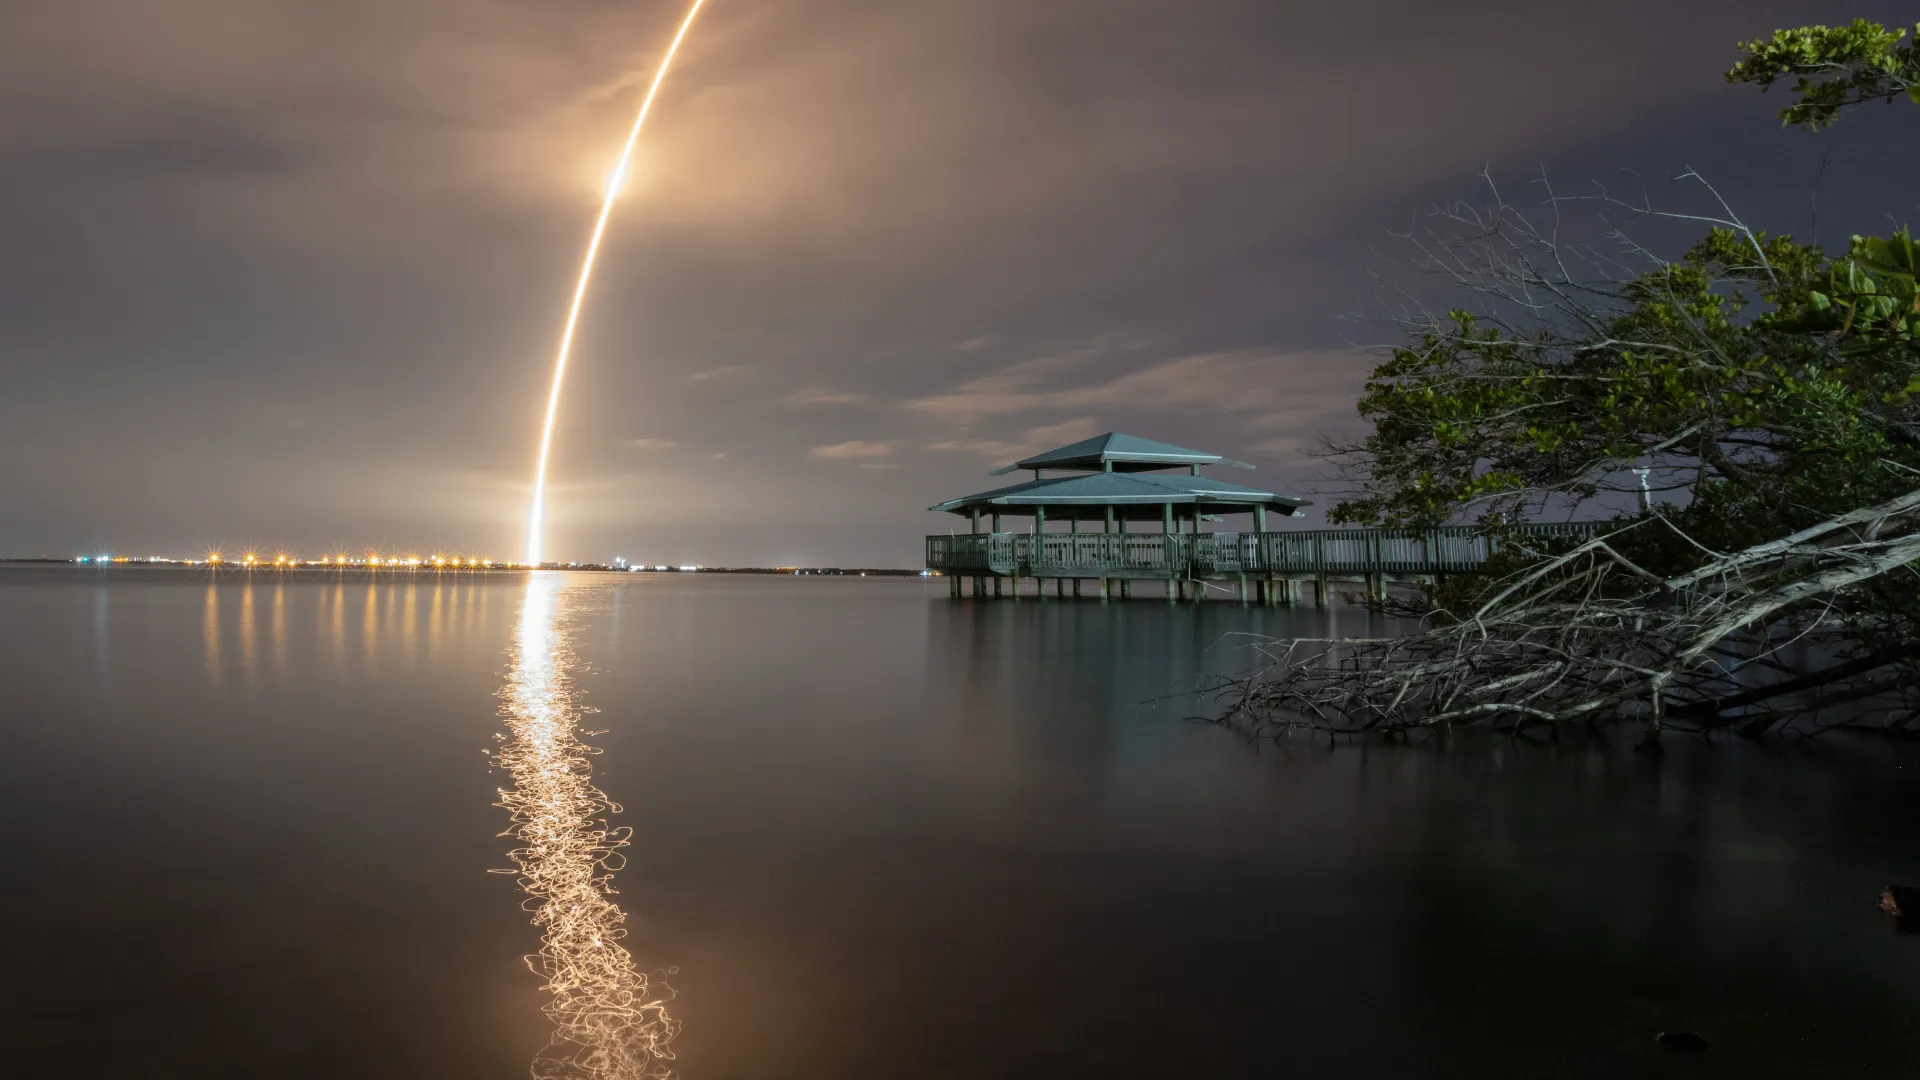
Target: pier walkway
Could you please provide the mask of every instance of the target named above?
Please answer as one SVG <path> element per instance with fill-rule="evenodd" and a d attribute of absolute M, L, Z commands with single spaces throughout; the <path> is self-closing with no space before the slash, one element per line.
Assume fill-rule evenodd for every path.
<path fill-rule="evenodd" d="M 1358 583 L 1376 597 L 1393 581 L 1430 582 L 1446 575 L 1480 572 L 1502 544 L 1526 545 L 1530 541 L 1584 541 L 1595 533 L 1597 522 L 1510 526 L 1494 536 L 1474 526 L 1417 530 L 1357 529 L 1193 533 L 1171 532 L 998 532 L 927 536 L 926 568 L 952 578 L 951 595 L 963 595 L 962 579 L 971 579 L 973 596 L 1003 595 L 1003 583 L 1010 584 L 1010 596 L 1020 596 L 1023 581 L 1033 580 L 1036 595 L 1045 598 L 1047 580 L 1054 580 L 1056 596 L 1081 595 L 1082 581 L 1096 581 L 1100 599 L 1129 597 L 1133 581 L 1165 581 L 1168 599 L 1204 598 L 1208 582 L 1224 583 L 1241 602 L 1300 603 L 1306 583 L 1314 584 L 1316 605 L 1327 606 L 1334 583 Z"/>

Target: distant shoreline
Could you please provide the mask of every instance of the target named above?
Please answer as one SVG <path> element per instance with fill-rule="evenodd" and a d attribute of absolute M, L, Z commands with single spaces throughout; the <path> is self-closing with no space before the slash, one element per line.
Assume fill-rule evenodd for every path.
<path fill-rule="evenodd" d="M 106 571 L 160 568 L 206 570 L 226 574 L 268 575 L 313 574 L 380 576 L 469 576 L 528 573 L 529 567 L 432 566 L 298 565 L 261 564 L 250 567 L 240 563 L 223 562 L 216 566 L 182 560 L 130 559 L 102 563 L 50 557 L 0 557 L 0 565 L 66 566 L 77 570 Z M 562 563 L 545 565 L 539 569 L 620 574 L 712 574 L 802 576 L 867 576 L 900 577 L 942 576 L 919 570 L 894 568 L 824 567 L 620 567 L 604 564 Z"/>

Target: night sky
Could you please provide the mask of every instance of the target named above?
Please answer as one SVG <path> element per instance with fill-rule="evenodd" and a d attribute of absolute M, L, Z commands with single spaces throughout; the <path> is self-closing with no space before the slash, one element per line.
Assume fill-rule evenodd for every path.
<path fill-rule="evenodd" d="M 1307 3 L 1272 0 L 711 0 L 649 123 L 589 304 L 556 436 L 548 557 L 718 563 L 919 566 L 922 535 L 962 524 L 925 506 L 999 483 L 984 474 L 1022 454 L 1114 428 L 1256 462 L 1261 472 L 1227 476 L 1313 495 L 1320 435 L 1354 430 L 1352 401 L 1386 328 L 1333 318 L 1365 303 L 1400 230 L 1436 199 L 1474 196 L 1485 165 L 1519 203 L 1543 168 L 1566 190 L 1632 169 L 1675 208 L 1699 195 L 1660 179 L 1694 165 L 1755 225 L 1806 236 L 1816 173 L 1823 238 L 1917 218 L 1912 118 L 1873 108 L 1818 137 L 1778 127 L 1783 97 L 1723 83 L 1738 38 L 1853 14 L 1910 25 L 1912 7 L 1878 2 Z M 447 550 L 516 557 L 553 344 L 607 169 L 682 5 L 651 0 L 0 0 L 0 555 L 189 554 L 206 548 Z"/>

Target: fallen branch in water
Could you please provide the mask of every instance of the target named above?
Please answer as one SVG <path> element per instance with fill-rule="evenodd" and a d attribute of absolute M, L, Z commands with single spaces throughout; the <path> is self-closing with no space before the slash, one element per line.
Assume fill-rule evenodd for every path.
<path fill-rule="evenodd" d="M 1765 543 L 1729 553 L 1711 553 L 1685 575 L 1661 578 L 1620 554 L 1621 531 L 1604 534 L 1563 553 L 1543 557 L 1485 589 L 1469 610 L 1428 609 L 1418 631 L 1397 637 L 1264 640 L 1262 670 L 1235 686 L 1226 720 L 1264 735 L 1303 727 L 1338 733 L 1399 733 L 1410 729 L 1476 725 L 1518 732 L 1537 725 L 1638 720 L 1653 739 L 1669 723 L 1691 730 L 1730 729 L 1753 735 L 1790 726 L 1827 708 L 1877 709 L 1886 730 L 1914 730 L 1920 719 L 1920 647 L 1909 619 L 1893 619 L 1863 637 L 1860 620 L 1874 610 L 1874 590 L 1910 596 L 1920 557 L 1920 489 Z M 1630 528 L 1679 528 L 1657 515 Z"/>

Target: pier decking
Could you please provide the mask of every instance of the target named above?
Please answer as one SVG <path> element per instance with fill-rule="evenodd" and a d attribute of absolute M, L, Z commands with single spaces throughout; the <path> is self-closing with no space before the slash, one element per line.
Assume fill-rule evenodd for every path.
<path fill-rule="evenodd" d="M 1021 580 L 1033 579 L 1042 597 L 1046 578 L 1056 580 L 1056 593 L 1065 596 L 1067 580 L 1079 596 L 1081 580 L 1098 580 L 1102 599 L 1114 594 L 1113 583 L 1120 583 L 1119 596 L 1128 595 L 1127 582 L 1145 580 L 1167 581 L 1170 598 L 1191 592 L 1196 600 L 1206 592 L 1191 583 L 1218 581 L 1236 584 L 1239 599 L 1299 603 L 1304 583 L 1314 583 L 1316 603 L 1327 604 L 1331 583 L 1359 583 L 1376 595 L 1391 581 L 1429 581 L 1444 575 L 1479 572 L 1502 543 L 1523 545 L 1532 540 L 1585 540 L 1594 534 L 1596 523 L 1512 526 L 1495 536 L 1475 527 L 1458 527 L 1417 530 L 1353 529 L 1194 533 L 985 533 L 927 536 L 927 568 L 954 578 L 953 595 L 962 595 L 961 578 L 973 578 L 973 595 L 1001 594 L 1003 580 L 1011 582 L 1013 595 L 1019 595 Z"/>

